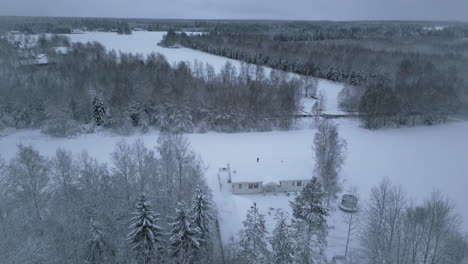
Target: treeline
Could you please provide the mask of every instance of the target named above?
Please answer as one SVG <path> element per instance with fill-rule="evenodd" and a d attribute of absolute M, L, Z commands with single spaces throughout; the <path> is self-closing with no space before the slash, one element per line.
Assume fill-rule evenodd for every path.
<path fill-rule="evenodd" d="M 185 138 L 179 135 L 161 134 L 155 149 L 146 147 L 140 139 L 131 144 L 121 140 L 110 156 L 111 164 L 101 163 L 84 151 L 78 155 L 59 148 L 53 157 L 47 159 L 31 146 L 19 145 L 17 154 L 8 163 L 0 160 L 0 256 L 3 263 L 153 263 L 220 263 L 219 236 L 215 227 L 215 209 L 208 189 L 204 182 L 202 160 L 193 151 Z"/>
<path fill-rule="evenodd" d="M 291 202 L 292 217 L 280 209 L 275 214 L 276 225 L 272 232 L 268 233 L 265 226 L 266 216 L 260 212 L 255 202 L 248 211 L 238 240 L 232 239 L 227 251 L 227 263 L 253 264 L 270 263 L 292 264 L 297 263 L 313 263 L 382 264 L 386 263 L 419 264 L 427 263 L 462 264 L 468 256 L 468 239 L 460 230 L 461 219 L 454 211 L 454 204 L 438 192 L 434 192 L 420 204 L 412 203 L 400 186 L 393 185 L 387 177 L 377 186 L 372 188 L 370 197 L 366 204 L 358 205 L 358 211 L 351 213 L 341 212 L 342 220 L 347 232 L 341 235 L 347 239 L 342 255 L 336 255 L 331 259 L 326 255 L 328 229 L 333 228 L 326 223 L 329 210 L 326 205 L 326 195 L 319 181 L 315 177 Z M 348 245 L 351 239 L 356 241 L 352 246 Z"/>
<path fill-rule="evenodd" d="M 391 125 L 394 126 L 403 126 L 421 124 L 431 125 L 437 123 L 445 122 L 450 115 L 458 112 L 462 106 L 463 100 L 460 96 L 464 94 L 462 80 L 458 79 L 456 69 L 452 68 L 445 71 L 438 70 L 432 62 L 413 57 L 413 58 L 402 61 L 396 74 L 394 82 L 384 79 L 380 79 L 368 84 L 364 92 L 360 97 L 353 96 L 343 99 L 345 102 L 350 100 L 359 99 L 359 106 L 357 110 L 361 113 L 363 122 L 366 127 L 372 129 Z"/>
<path fill-rule="evenodd" d="M 419 123 L 429 124 L 446 119 L 447 115 L 458 112 L 461 106 L 468 107 L 468 80 L 463 72 L 468 71 L 468 42 L 462 40 L 468 33 L 466 24 L 449 24 L 440 29 L 435 29 L 435 25 L 427 25 L 423 23 L 406 23 L 402 22 L 388 23 L 299 23 L 262 25 L 261 29 L 254 26 L 250 29 L 250 24 L 233 24 L 219 25 L 206 35 L 167 34 L 165 41 L 180 44 L 188 47 L 254 64 L 265 65 L 273 68 L 305 75 L 309 75 L 352 85 L 348 88 L 359 87 L 369 90 L 368 93 L 386 93 L 379 86 L 391 87 L 393 92 L 399 99 L 401 106 L 384 113 L 374 104 L 361 115 L 374 115 L 385 116 L 392 113 L 392 119 L 402 119 L 399 117 L 411 115 L 410 120 L 399 120 L 397 124 L 409 125 Z M 396 123 L 386 121 L 366 126 L 375 128 Z M 350 111 L 360 111 L 359 107 L 353 109 L 343 109 Z M 424 94 L 419 98 L 415 98 L 415 94 Z M 356 95 L 359 91 L 347 92 Z"/>
<path fill-rule="evenodd" d="M 101 18 L 67 17 L 16 17 L 0 16 L 0 33 L 10 31 L 17 31 L 30 34 L 52 33 L 59 34 L 69 34 L 73 29 L 77 29 L 95 31 L 104 31 L 109 32 L 119 28 L 119 24 L 124 23 L 128 24 L 132 28 L 139 28 L 150 31 L 166 31 L 172 28 L 177 30 L 190 29 L 196 29 L 190 31 L 196 31 L 207 27 L 208 21 L 191 20 L 163 19 L 126 18 Z"/>
<path fill-rule="evenodd" d="M 42 37 L 32 50 L 36 53 L 45 53 L 49 55 L 50 65 L 40 67 L 36 65 L 22 66 L 17 63 L 24 49 L 15 49 L 5 40 L 1 40 L 0 77 L 1 81 L 0 98 L 0 126 L 21 128 L 30 127 L 43 127 L 45 132 L 59 136 L 64 136 L 86 130 L 93 129 L 94 125 L 125 130 L 137 127 L 147 130 L 151 125 L 163 131 L 182 132 L 203 132 L 209 130 L 229 132 L 254 130 L 287 129 L 292 127 L 299 105 L 299 80 L 288 80 L 286 74 L 273 71 L 268 79 L 261 67 L 243 65 L 238 69 L 228 62 L 217 74 L 213 66 L 195 62 L 192 65 L 182 62 L 172 67 L 161 54 L 153 54 L 144 59 L 141 55 L 121 54 L 106 51 L 99 43 L 71 44 L 65 38 L 59 37 L 46 38 Z M 70 50 L 67 55 L 56 54 L 53 46 L 70 45 Z"/>

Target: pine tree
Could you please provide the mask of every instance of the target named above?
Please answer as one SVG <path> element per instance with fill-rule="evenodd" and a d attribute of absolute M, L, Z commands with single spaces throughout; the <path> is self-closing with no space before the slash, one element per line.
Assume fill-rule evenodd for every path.
<path fill-rule="evenodd" d="M 209 224 L 213 221 L 213 217 L 211 213 L 212 207 L 210 202 L 208 198 L 201 189 L 196 189 L 193 197 L 192 202 L 189 213 L 192 217 L 192 222 L 194 226 L 199 228 L 203 235 L 207 234 L 209 230 Z"/>
<path fill-rule="evenodd" d="M 294 248 L 294 244 L 292 239 L 291 228 L 286 221 L 286 217 L 284 213 L 279 210 L 276 215 L 277 222 L 271 238 L 270 237 L 270 241 L 272 248 L 272 263 L 279 264 L 284 264 L 293 263 Z"/>
<path fill-rule="evenodd" d="M 314 177 L 311 182 L 307 184 L 298 196 L 291 203 L 294 219 L 293 220 L 293 224 L 295 231 L 296 249 L 298 257 L 300 258 L 302 263 L 307 263 L 315 259 L 323 257 L 324 249 L 326 245 L 327 225 L 326 215 L 328 217 L 328 211 L 324 204 L 325 193 L 319 181 Z"/>
<path fill-rule="evenodd" d="M 97 126 L 100 126 L 104 124 L 104 122 L 106 114 L 106 109 L 103 100 L 101 96 L 96 94 L 93 98 L 92 103 L 93 110 L 92 113 L 93 118 Z"/>
<path fill-rule="evenodd" d="M 132 250 L 135 252 L 138 262 L 138 263 L 145 264 L 152 263 L 157 257 L 155 254 L 159 246 L 162 246 L 163 242 L 163 237 L 162 228 L 161 228 L 155 224 L 159 215 L 151 211 L 150 207 L 150 203 L 146 198 L 144 194 L 141 194 L 136 205 L 136 209 L 131 219 L 130 232 L 128 235 L 127 239 L 129 243 L 133 244 Z"/>
<path fill-rule="evenodd" d="M 209 226 L 213 219 L 211 212 L 212 209 L 211 204 L 208 198 L 201 189 L 196 189 L 192 201 L 191 206 L 189 210 L 189 214 L 191 217 L 191 225 L 198 228 L 200 231 L 200 239 L 201 237 L 200 246 L 201 251 L 200 253 L 206 257 L 208 257 L 208 251 L 210 247 L 210 239 Z"/>
<path fill-rule="evenodd" d="M 103 229 L 99 222 L 95 221 L 96 220 L 91 219 L 91 228 L 92 238 L 88 240 L 88 250 L 89 254 L 87 259 L 85 263 L 89 264 L 112 263 L 112 256 L 114 256 L 114 251 L 104 234 Z"/>
<path fill-rule="evenodd" d="M 200 239 L 201 232 L 198 227 L 194 227 L 190 225 L 190 219 L 187 214 L 184 204 L 179 203 L 176 209 L 176 217 L 172 217 L 173 221 L 170 225 L 171 226 L 169 246 L 171 255 L 173 257 L 176 259 L 177 263 L 191 263 L 193 262 L 199 248 L 200 248 L 201 238 Z"/>
<path fill-rule="evenodd" d="M 243 223 L 243 229 L 240 235 L 240 247 L 239 258 L 242 263 L 268 263 L 269 252 L 268 252 L 266 236 L 267 233 L 265 225 L 265 216 L 259 212 L 258 208 L 255 202 L 247 214 L 246 219 Z"/>

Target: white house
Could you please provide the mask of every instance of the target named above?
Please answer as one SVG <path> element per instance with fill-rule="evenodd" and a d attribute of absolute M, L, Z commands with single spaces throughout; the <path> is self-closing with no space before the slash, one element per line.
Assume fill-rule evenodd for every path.
<path fill-rule="evenodd" d="M 71 34 L 84 34 L 84 31 L 80 29 L 72 29 L 71 32 Z"/>
<path fill-rule="evenodd" d="M 232 169 L 229 164 L 225 167 L 219 168 L 218 177 L 220 183 L 220 187 L 230 191 L 234 194 L 253 194 L 260 193 L 283 192 L 297 192 L 302 190 L 311 180 L 311 172 L 305 170 L 298 172 L 298 168 L 303 168 L 308 166 L 300 166 L 300 164 L 287 163 L 287 162 L 283 160 L 266 162 L 262 161 L 258 159 L 250 162 L 241 168 Z"/>

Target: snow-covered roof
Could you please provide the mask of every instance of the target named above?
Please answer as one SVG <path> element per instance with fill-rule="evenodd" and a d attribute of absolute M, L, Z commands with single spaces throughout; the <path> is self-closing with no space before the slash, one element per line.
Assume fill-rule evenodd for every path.
<path fill-rule="evenodd" d="M 293 159 L 289 160 L 285 159 L 273 159 L 259 157 L 259 162 L 255 157 L 247 160 L 241 164 L 230 164 L 231 176 L 232 183 L 241 182 L 262 182 L 266 184 L 273 182 L 276 183 L 287 180 L 302 180 L 311 179 L 312 175 L 311 165 L 313 160 L 310 156 L 310 161 Z"/>
<path fill-rule="evenodd" d="M 36 56 L 36 64 L 40 65 L 43 64 L 47 64 L 48 62 L 48 57 L 44 54 L 40 54 Z"/>

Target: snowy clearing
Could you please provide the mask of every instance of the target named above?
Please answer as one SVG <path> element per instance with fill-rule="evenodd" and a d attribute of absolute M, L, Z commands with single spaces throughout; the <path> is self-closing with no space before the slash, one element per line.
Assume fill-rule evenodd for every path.
<path fill-rule="evenodd" d="M 468 184 L 468 121 L 459 121 L 437 126 L 393 129 L 384 129 L 377 131 L 371 131 L 361 128 L 356 120 L 347 120 L 343 119 L 338 121 L 341 135 L 348 141 L 348 155 L 342 175 L 345 185 L 359 185 L 361 199 L 366 201 L 371 187 L 379 183 L 383 177 L 388 176 L 396 184 L 401 184 L 410 197 L 420 201 L 437 188 L 457 203 L 457 210 L 464 218 L 463 230 L 468 231 L 468 211 L 463 210 L 468 202 L 466 191 Z M 282 208 L 289 211 L 289 204 L 285 194 L 251 195 L 236 196 L 229 193 L 220 192 L 217 176 L 217 169 L 229 163 L 240 168 L 247 162 L 253 162 L 258 156 L 264 163 L 273 162 L 283 159 L 301 161 L 291 168 L 290 174 L 302 174 L 306 171 L 310 171 L 310 178 L 314 164 L 311 146 L 315 130 L 310 128 L 301 130 L 227 134 L 221 133 L 191 134 L 187 135 L 193 147 L 202 157 L 207 167 L 206 174 L 208 184 L 213 191 L 218 210 L 223 239 L 226 243 L 231 235 L 236 235 L 241 226 L 247 210 L 253 202 L 257 202 L 262 212 L 272 214 L 276 208 Z M 94 157 L 103 162 L 108 162 L 115 143 L 123 139 L 130 141 L 140 137 L 148 146 L 156 145 L 158 133 L 156 130 L 146 134 L 137 134 L 126 137 L 110 134 L 105 132 L 69 138 L 52 138 L 42 134 L 37 130 L 16 131 L 18 132 L 0 138 L 0 154 L 8 160 L 15 155 L 17 143 L 30 144 L 48 156 L 52 156 L 57 148 L 61 147 L 77 153 L 85 149 Z M 337 228 L 330 231 L 329 240 L 330 250 L 342 254 L 345 233 L 340 214 L 335 214 L 330 219 L 330 224 Z M 273 222 L 270 218 L 267 225 L 270 231 L 273 227 Z M 269 174 L 268 170 L 260 173 Z"/>
<path fill-rule="evenodd" d="M 172 66 L 182 61 L 191 64 L 196 61 L 212 65 L 218 73 L 223 66 L 229 62 L 238 69 L 242 66 L 240 61 L 227 58 L 187 48 L 166 48 L 157 45 L 162 39 L 165 32 L 134 31 L 131 35 L 120 35 L 110 32 L 86 32 L 82 34 L 70 34 L 64 35 L 70 38 L 72 42 L 79 42 L 84 43 L 97 41 L 102 44 L 106 49 L 121 52 L 139 54 L 146 56 L 152 53 L 158 53 L 163 54 Z M 343 114 L 344 112 L 339 110 L 338 105 L 338 94 L 344 85 L 319 78 L 318 87 L 319 92 L 321 90 L 325 96 L 325 108 L 324 112 L 328 114 Z M 306 98 L 303 102 L 303 113 L 310 113 L 315 100 L 311 98 Z M 268 77 L 272 68 L 263 67 Z M 291 73 L 287 73 L 290 78 L 297 77 L 301 75 Z"/>
<path fill-rule="evenodd" d="M 468 210 L 463 210 L 468 202 L 468 196 L 465 189 L 468 184 L 468 121 L 461 121 L 429 127 L 386 129 L 372 131 L 361 128 L 358 121 L 350 119 L 337 120 L 340 127 L 340 133 L 348 144 L 348 155 L 342 174 L 345 187 L 351 185 L 357 185 L 360 190 L 361 200 L 366 201 L 370 188 L 380 182 L 383 177 L 387 176 L 396 184 L 401 184 L 410 197 L 420 201 L 429 195 L 432 190 L 437 188 L 456 202 L 458 211 L 464 218 L 463 230 L 468 232 Z M 257 203 L 262 213 L 273 214 L 278 207 L 290 212 L 289 201 L 292 197 L 285 194 L 251 195 L 238 196 L 220 191 L 217 175 L 218 168 L 225 166 L 229 163 L 240 170 L 253 162 L 259 157 L 264 169 L 261 176 L 265 178 L 273 174 L 267 169 L 275 167 L 273 163 L 281 160 L 295 161 L 288 172 L 300 178 L 311 177 L 314 164 L 312 146 L 315 130 L 306 126 L 299 130 L 227 134 L 221 133 L 191 134 L 187 135 L 195 151 L 201 155 L 207 167 L 206 173 L 207 183 L 212 189 L 219 213 L 222 237 L 225 243 L 233 236 L 237 235 L 247 210 L 253 202 Z M 123 139 L 130 141 L 140 138 L 149 146 L 156 146 L 158 131 L 124 137 L 105 132 L 68 138 L 54 138 L 41 134 L 39 130 L 11 131 L 0 138 L 0 155 L 8 160 L 15 155 L 17 143 L 30 144 L 48 156 L 52 156 L 59 147 L 70 150 L 76 153 L 85 150 L 102 162 L 109 162 L 111 153 L 116 143 Z M 95 32 L 68 35 L 72 41 L 80 42 L 97 41 L 101 43 L 108 49 L 145 55 L 155 52 L 163 54 L 171 64 L 183 61 L 192 62 L 196 60 L 213 65 L 217 71 L 228 61 L 239 67 L 241 62 L 186 48 L 171 49 L 156 46 L 165 32 L 149 32 L 139 31 L 129 35 L 119 35 L 115 33 Z M 334 226 L 329 235 L 329 255 L 343 254 L 345 234 L 340 210 L 337 210 L 329 219 L 329 225 Z M 325 80 L 320 80 L 318 84 L 326 98 L 326 113 L 333 114 L 343 113 L 339 110 L 337 96 L 343 85 Z M 310 112 L 314 99 L 304 99 L 304 112 Z M 274 223 L 272 217 L 267 217 L 268 231 L 272 230 Z"/>
<path fill-rule="evenodd" d="M 240 62 L 236 60 L 229 59 L 194 50 L 187 48 L 166 48 L 157 45 L 162 39 L 165 32 L 134 31 L 131 35 L 118 35 L 117 33 L 109 32 L 86 32 L 83 34 L 66 34 L 65 36 L 69 37 L 72 42 L 79 42 L 84 43 L 97 41 L 109 50 L 114 50 L 117 52 L 121 52 L 139 54 L 146 56 L 152 53 L 159 53 L 163 54 L 171 65 L 184 61 L 184 62 L 193 63 L 196 59 L 200 62 L 211 64 L 217 71 L 228 61 L 239 68 Z"/>

